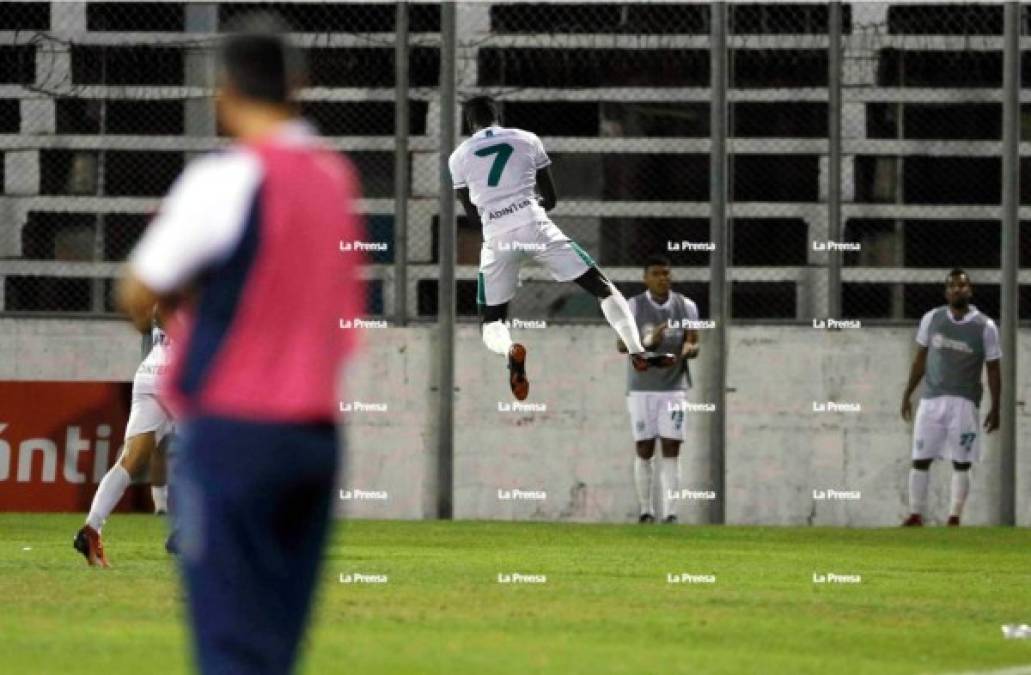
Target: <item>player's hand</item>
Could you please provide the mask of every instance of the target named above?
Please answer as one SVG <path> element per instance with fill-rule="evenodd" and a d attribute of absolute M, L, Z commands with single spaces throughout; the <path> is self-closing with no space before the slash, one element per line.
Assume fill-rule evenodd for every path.
<path fill-rule="evenodd" d="M 908 396 L 903 399 L 900 411 L 901 416 L 903 420 L 909 422 L 912 418 L 912 408 L 910 400 Z"/>
<path fill-rule="evenodd" d="M 643 345 L 650 348 L 658 344 L 662 341 L 667 326 L 665 323 L 657 324 L 646 337 Z"/>
<path fill-rule="evenodd" d="M 699 345 L 697 344 L 685 343 L 685 345 L 681 355 L 683 359 L 692 359 L 697 357 L 699 353 Z"/>
<path fill-rule="evenodd" d="M 990 433 L 998 428 L 1000 424 L 1000 419 L 999 410 L 993 407 L 989 412 L 984 424 L 985 433 Z"/>

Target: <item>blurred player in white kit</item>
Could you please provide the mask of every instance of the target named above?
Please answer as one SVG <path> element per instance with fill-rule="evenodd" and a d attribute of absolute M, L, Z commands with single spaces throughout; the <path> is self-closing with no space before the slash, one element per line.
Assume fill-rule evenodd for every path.
<path fill-rule="evenodd" d="M 155 306 L 150 327 L 151 349 L 136 371 L 133 383 L 131 410 L 125 433 L 124 449 L 118 460 L 104 476 L 94 496 L 85 524 L 77 533 L 73 541 L 74 548 L 82 554 L 90 565 L 109 567 L 101 537 L 102 527 L 134 479 L 149 466 L 151 471 L 151 492 L 156 513 L 167 513 L 167 486 L 165 482 L 165 441 L 170 438 L 174 430 L 174 423 L 168 412 L 158 401 L 158 382 L 168 365 L 170 344 L 160 313 Z"/>

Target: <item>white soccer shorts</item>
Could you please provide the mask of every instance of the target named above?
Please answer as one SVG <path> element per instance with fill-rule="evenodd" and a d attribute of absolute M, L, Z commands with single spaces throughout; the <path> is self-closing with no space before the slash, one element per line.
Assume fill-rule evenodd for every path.
<path fill-rule="evenodd" d="M 630 417 L 632 434 L 635 442 L 649 440 L 659 437 L 679 441 L 684 440 L 684 404 L 687 400 L 685 391 L 675 391 L 639 392 L 630 392 L 627 397 L 627 404 Z"/>
<path fill-rule="evenodd" d="M 980 461 L 982 429 L 981 431 L 978 411 L 973 402 L 965 398 L 954 396 L 941 396 L 933 398 L 920 400 L 915 419 L 912 458 L 917 460 L 946 458 L 946 450 L 951 461 L 967 463 Z"/>
<path fill-rule="evenodd" d="M 129 418 L 126 429 L 125 436 L 126 441 L 134 436 L 149 432 L 155 432 L 155 445 L 160 444 L 163 438 L 174 430 L 173 422 L 166 410 L 159 403 L 156 395 L 152 393 L 138 393 L 134 390 Z"/>
<path fill-rule="evenodd" d="M 521 267 L 526 261 L 535 260 L 548 269 L 553 279 L 560 282 L 571 281 L 581 276 L 596 264 L 591 257 L 549 220 L 538 220 L 509 231 L 501 233 L 485 241 L 481 250 L 477 289 L 477 304 L 492 306 L 507 303 L 515 296 Z"/>

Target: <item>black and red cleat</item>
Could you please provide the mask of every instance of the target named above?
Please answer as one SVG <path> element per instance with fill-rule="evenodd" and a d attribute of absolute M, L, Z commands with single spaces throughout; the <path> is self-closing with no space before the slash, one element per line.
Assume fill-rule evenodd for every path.
<path fill-rule="evenodd" d="M 529 384 L 525 371 L 526 349 L 524 346 L 518 343 L 514 343 L 510 348 L 508 354 L 508 368 L 510 372 L 510 387 L 514 397 L 520 401 L 524 400 L 528 397 Z"/>
<path fill-rule="evenodd" d="M 641 372 L 645 371 L 650 367 L 655 367 L 664 368 L 672 366 L 676 363 L 677 358 L 674 354 L 649 352 L 642 352 L 635 354 L 631 354 L 630 359 L 633 367 L 636 371 Z"/>
<path fill-rule="evenodd" d="M 78 531 L 73 541 L 74 548 L 82 554 L 86 559 L 89 565 L 109 568 L 110 565 L 106 558 L 100 534 L 90 526 L 86 525 Z"/>
<path fill-rule="evenodd" d="M 947 525 L 951 527 L 956 527 L 960 526 L 960 517 L 953 515 L 948 518 Z"/>
<path fill-rule="evenodd" d="M 924 523 L 920 514 L 911 514 L 902 524 L 903 527 L 922 527 Z"/>

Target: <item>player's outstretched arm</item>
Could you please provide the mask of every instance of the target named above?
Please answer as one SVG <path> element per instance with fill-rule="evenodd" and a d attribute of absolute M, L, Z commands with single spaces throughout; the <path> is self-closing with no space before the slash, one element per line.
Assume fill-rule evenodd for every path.
<path fill-rule="evenodd" d="M 924 376 L 926 364 L 927 351 L 927 347 L 921 346 L 918 350 L 912 363 L 908 382 L 904 393 L 900 411 L 901 416 L 906 422 L 912 419 L 912 410 L 910 398 Z"/>
<path fill-rule="evenodd" d="M 999 427 L 1000 422 L 999 405 L 1001 393 L 1001 359 L 997 359 L 986 362 L 986 368 L 991 398 L 991 406 L 984 424 L 985 433 L 990 433 Z"/>
<path fill-rule="evenodd" d="M 478 229 L 482 229 L 482 224 L 479 217 L 478 209 L 471 201 L 468 188 L 458 188 L 455 191 L 457 197 L 462 204 L 466 215 L 472 225 Z"/>
<path fill-rule="evenodd" d="M 536 171 L 536 181 L 538 190 L 541 195 L 541 206 L 546 211 L 552 210 L 557 204 L 557 194 L 553 179 L 550 171 L 550 167 L 545 167 Z"/>

